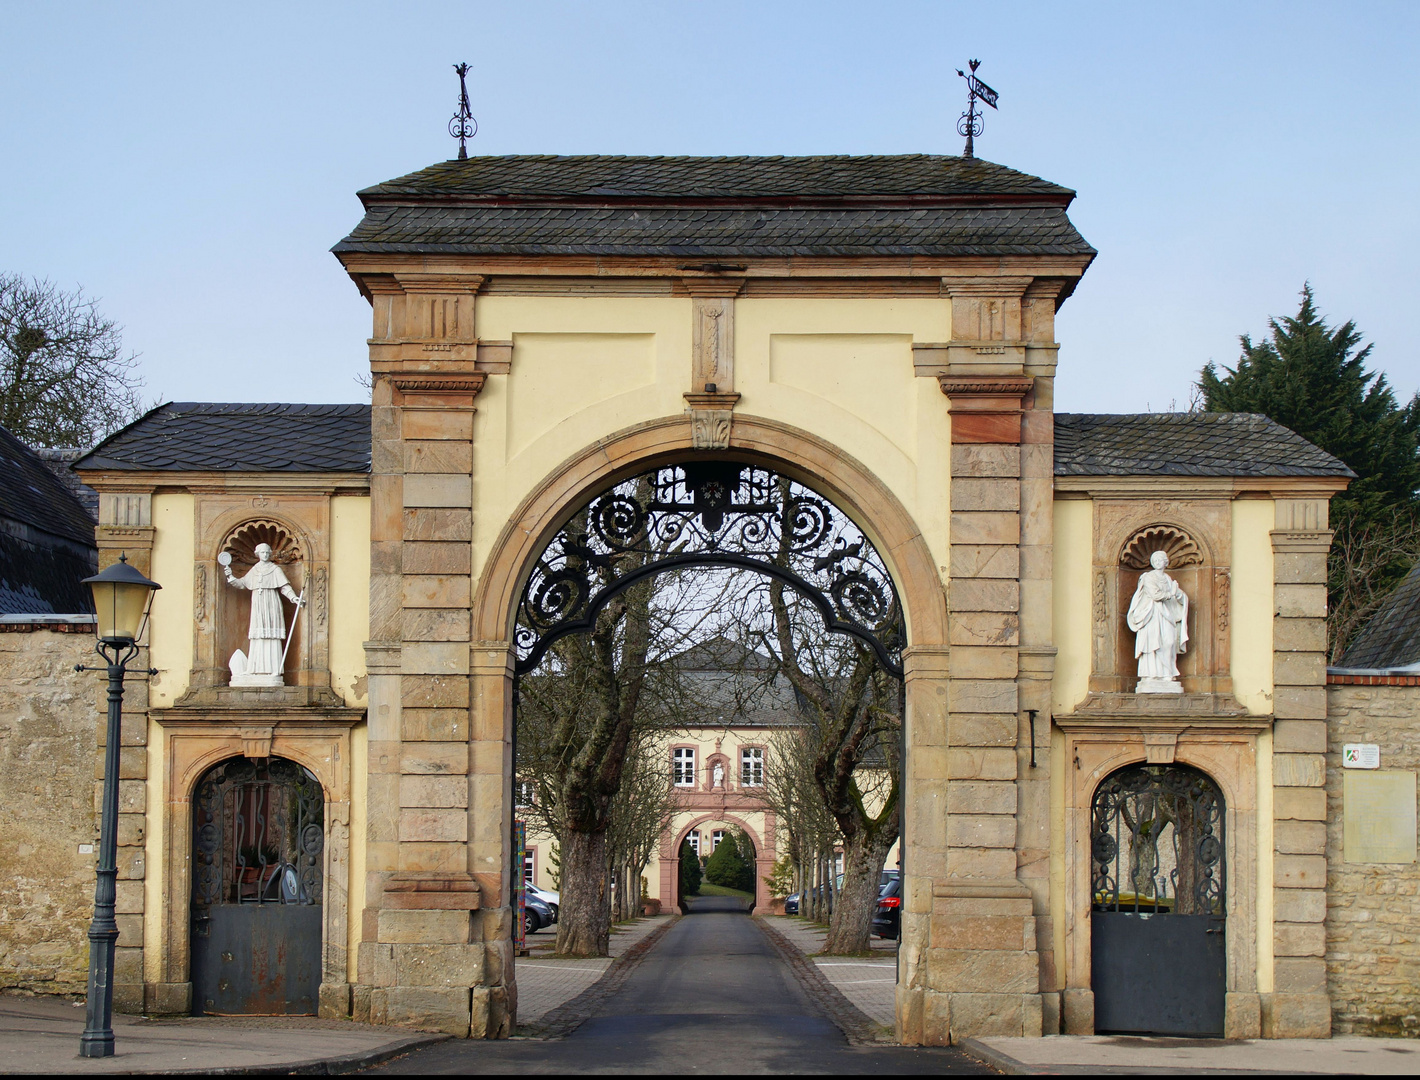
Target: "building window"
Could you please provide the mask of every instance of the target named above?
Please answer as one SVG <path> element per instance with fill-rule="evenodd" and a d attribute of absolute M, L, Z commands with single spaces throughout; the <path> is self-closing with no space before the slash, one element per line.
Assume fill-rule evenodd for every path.
<path fill-rule="evenodd" d="M 676 748 L 673 753 L 673 781 L 675 786 L 682 787 L 693 787 L 695 783 L 695 750 L 691 748 Z"/>
<path fill-rule="evenodd" d="M 534 884 L 535 866 L 535 848 L 525 849 L 524 858 L 524 879 L 527 884 Z"/>
<path fill-rule="evenodd" d="M 700 832 L 697 830 L 690 832 L 687 836 L 687 840 L 693 852 L 698 858 L 700 851 Z"/>
<path fill-rule="evenodd" d="M 534 806 L 534 784 L 530 781 L 520 780 L 515 783 L 515 807 L 520 809 Z"/>
<path fill-rule="evenodd" d="M 726 834 L 724 830 L 718 829 L 713 831 L 712 836 L 712 853 L 724 839 Z"/>
<path fill-rule="evenodd" d="M 741 785 L 747 787 L 759 787 L 764 785 L 764 761 L 762 748 L 743 748 L 741 754 Z"/>

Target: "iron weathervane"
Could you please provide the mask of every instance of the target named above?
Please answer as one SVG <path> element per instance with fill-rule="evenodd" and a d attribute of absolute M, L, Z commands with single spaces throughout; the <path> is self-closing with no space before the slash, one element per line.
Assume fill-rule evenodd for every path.
<path fill-rule="evenodd" d="M 460 96 L 458 110 L 449 122 L 448 129 L 451 136 L 460 142 L 458 159 L 462 160 L 467 158 L 466 141 L 477 134 L 477 122 L 472 116 L 465 78 L 469 68 L 467 62 L 453 65 L 460 81 Z"/>
<path fill-rule="evenodd" d="M 969 61 L 970 75 L 957 68 L 957 74 L 967 80 L 969 91 L 968 110 L 961 115 L 957 127 L 958 133 L 966 138 L 966 142 L 963 157 L 974 158 L 974 138 L 982 134 L 984 128 L 983 117 L 975 108 L 978 100 L 995 109 L 997 108 L 998 93 L 976 77 L 975 73 L 980 63 L 976 58 Z"/>

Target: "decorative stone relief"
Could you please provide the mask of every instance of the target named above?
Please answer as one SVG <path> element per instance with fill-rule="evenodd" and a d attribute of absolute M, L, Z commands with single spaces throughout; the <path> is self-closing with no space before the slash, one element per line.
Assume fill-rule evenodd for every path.
<path fill-rule="evenodd" d="M 1138 532 L 1125 544 L 1121 559 L 1121 564 L 1135 570 L 1145 570 L 1150 566 L 1153 553 L 1162 552 L 1168 556 L 1168 564 L 1176 568 L 1202 564 L 1205 560 L 1198 546 L 1192 539 L 1180 530 L 1169 526 L 1151 526 Z"/>
<path fill-rule="evenodd" d="M 1139 681 L 1136 692 L 1182 694 L 1176 657 L 1186 651 L 1188 641 L 1187 620 L 1189 600 L 1179 584 L 1164 571 L 1170 564 L 1169 554 L 1158 549 L 1149 557 L 1152 569 L 1141 574 L 1127 612 L 1127 624 L 1136 636 L 1134 654 L 1137 660 Z"/>
<path fill-rule="evenodd" d="M 717 409 L 712 410 L 690 409 L 692 428 L 692 445 L 694 449 L 729 449 L 732 421 L 732 411 Z"/>

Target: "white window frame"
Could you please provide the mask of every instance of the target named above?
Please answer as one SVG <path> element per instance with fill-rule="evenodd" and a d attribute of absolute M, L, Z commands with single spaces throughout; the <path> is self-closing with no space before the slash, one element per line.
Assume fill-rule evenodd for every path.
<path fill-rule="evenodd" d="M 532 781 L 518 779 L 515 783 L 515 809 L 523 809 L 531 807 L 535 804 L 535 787 Z"/>
<path fill-rule="evenodd" d="M 524 881 L 528 884 L 535 884 L 536 856 L 536 847 L 527 847 L 524 852 Z"/>
<path fill-rule="evenodd" d="M 756 747 L 741 748 L 741 787 L 764 787 L 764 752 L 762 748 Z"/>
<path fill-rule="evenodd" d="M 687 834 L 687 840 L 696 856 L 699 857 L 700 851 L 700 844 L 701 836 L 699 830 L 693 830 Z"/>
<path fill-rule="evenodd" d="M 727 837 L 727 831 L 722 829 L 718 829 L 712 831 L 712 853 Z"/>
<path fill-rule="evenodd" d="M 694 748 L 678 747 L 673 749 L 672 759 L 673 773 L 673 786 L 680 788 L 694 788 L 696 781 L 696 752 Z"/>

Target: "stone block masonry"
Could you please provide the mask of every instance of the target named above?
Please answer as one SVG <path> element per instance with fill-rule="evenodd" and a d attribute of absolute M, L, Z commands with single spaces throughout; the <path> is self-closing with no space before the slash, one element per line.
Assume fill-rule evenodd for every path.
<path fill-rule="evenodd" d="M 1341 754 L 1346 743 L 1368 743 L 1380 746 L 1381 769 L 1420 772 L 1420 675 L 1379 677 L 1334 676 L 1328 688 L 1327 804 L 1325 841 L 1327 858 L 1324 973 L 1319 948 L 1314 948 L 1296 977 L 1308 983 L 1324 978 L 1330 996 L 1332 1032 L 1339 1034 L 1420 1036 L 1420 863 L 1384 864 L 1345 862 L 1344 837 L 1346 812 Z M 1283 969 L 1279 960 L 1278 991 L 1283 990 Z"/>
<path fill-rule="evenodd" d="M 0 894 L 0 988 L 51 994 L 83 994 L 88 966 L 87 928 L 93 909 L 97 829 L 93 790 L 101 687 L 98 674 L 73 671 L 75 664 L 96 662 L 90 624 L 10 624 L 0 625 L 0 792 L 0 867 L 4 867 L 4 887 Z M 142 914 L 119 915 L 120 943 L 141 943 Z"/>

